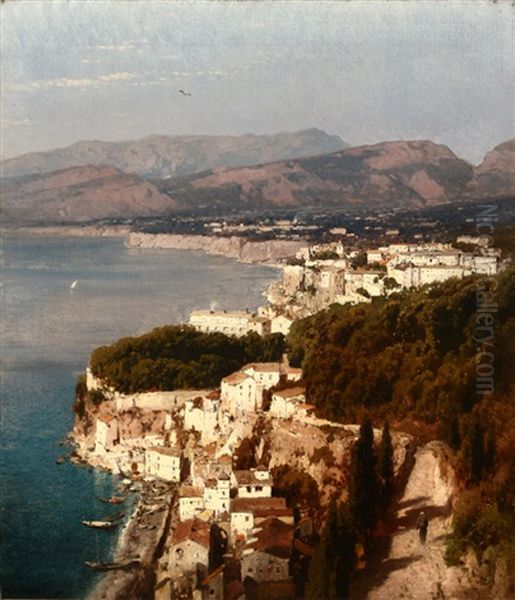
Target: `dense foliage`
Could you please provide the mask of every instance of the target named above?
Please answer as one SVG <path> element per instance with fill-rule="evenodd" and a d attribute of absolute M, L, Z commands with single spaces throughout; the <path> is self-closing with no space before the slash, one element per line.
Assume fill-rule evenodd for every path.
<path fill-rule="evenodd" d="M 458 500 L 454 522 L 454 531 L 448 543 L 448 558 L 452 563 L 469 547 L 480 553 L 493 545 L 503 549 L 505 555 L 515 555 L 515 547 L 509 537 L 515 523 L 513 480 L 515 476 L 515 410 L 514 406 L 515 322 L 515 270 L 511 269 L 497 277 L 471 277 L 461 280 L 449 280 L 439 285 L 395 294 L 356 306 L 334 306 L 314 316 L 294 323 L 287 340 L 292 365 L 303 366 L 309 402 L 315 403 L 321 415 L 334 420 L 361 420 L 363 416 L 381 420 L 387 417 L 392 421 L 409 420 L 427 425 L 454 449 L 458 473 L 466 491 Z M 385 495 L 390 494 L 390 442 L 385 432 L 379 459 L 379 475 Z M 362 481 L 360 477 L 350 504 L 359 509 Z M 490 388 L 480 377 L 490 373 L 492 377 Z M 361 460 L 361 471 L 366 467 L 366 460 Z M 364 525 L 370 515 L 363 514 Z"/>
<path fill-rule="evenodd" d="M 476 356 L 478 345 L 477 316 L 478 292 L 495 300 L 496 306 L 493 341 L 495 384 L 497 391 L 506 390 L 510 384 L 514 345 L 510 340 L 515 310 L 515 271 L 510 271 L 497 278 L 468 278 L 460 281 L 450 280 L 432 288 L 392 294 L 388 299 L 378 298 L 371 303 L 352 306 L 333 305 L 329 309 L 294 323 L 287 339 L 291 364 L 303 367 L 309 401 L 315 403 L 321 415 L 335 420 L 359 418 L 364 409 L 381 416 L 391 414 L 395 418 L 407 416 L 430 422 L 449 422 L 472 409 L 478 399 L 476 393 Z"/>
<path fill-rule="evenodd" d="M 179 325 L 161 327 L 141 336 L 123 338 L 111 345 L 97 348 L 91 355 L 90 366 L 94 375 L 104 380 L 121 392 L 130 393 L 153 390 L 198 389 L 218 386 L 221 379 L 249 362 L 270 361 L 279 361 L 284 351 L 284 339 L 282 334 L 273 334 L 262 337 L 255 333 L 251 333 L 239 338 L 218 333 L 202 333 L 189 326 Z"/>

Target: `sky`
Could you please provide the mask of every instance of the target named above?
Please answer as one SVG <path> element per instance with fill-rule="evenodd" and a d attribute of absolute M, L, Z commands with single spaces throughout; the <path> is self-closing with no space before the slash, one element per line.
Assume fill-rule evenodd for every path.
<path fill-rule="evenodd" d="M 1 157 L 64 146 L 79 140 L 131 140 L 151 134 L 263 134 L 317 127 L 356 145 L 399 139 L 428 139 L 448 145 L 457 155 L 477 164 L 491 147 L 515 136 L 515 90 L 514 9 L 512 2 L 472 0 L 432 0 L 252 1 L 240 2 L 149 0 L 7 0 L 1 6 Z M 178 94 L 179 88 L 191 93 L 191 97 Z"/>

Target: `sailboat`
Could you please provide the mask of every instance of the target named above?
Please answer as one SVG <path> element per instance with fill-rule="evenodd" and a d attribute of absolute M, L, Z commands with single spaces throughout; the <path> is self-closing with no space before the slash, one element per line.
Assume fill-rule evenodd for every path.
<path fill-rule="evenodd" d="M 70 286 L 70 290 L 74 290 L 77 285 L 79 280 L 77 279 L 75 280 L 74 280 Z"/>

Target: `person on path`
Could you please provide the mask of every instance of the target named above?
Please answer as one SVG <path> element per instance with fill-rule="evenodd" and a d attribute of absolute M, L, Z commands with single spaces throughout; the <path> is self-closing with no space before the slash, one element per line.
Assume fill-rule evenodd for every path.
<path fill-rule="evenodd" d="M 428 524 L 428 519 L 424 511 L 421 511 L 417 519 L 416 526 L 419 532 L 420 543 L 425 544 L 427 536 Z"/>

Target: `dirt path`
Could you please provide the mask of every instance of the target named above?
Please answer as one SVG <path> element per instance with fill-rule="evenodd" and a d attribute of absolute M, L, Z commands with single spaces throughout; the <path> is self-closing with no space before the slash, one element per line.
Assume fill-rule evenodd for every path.
<path fill-rule="evenodd" d="M 450 487 L 441 471 L 439 462 L 440 446 L 434 442 L 420 448 L 416 453 L 414 465 L 396 513 L 395 530 L 388 553 L 354 597 L 370 600 L 440 600 L 485 598 L 484 593 L 476 593 L 469 588 L 470 578 L 465 568 L 448 568 L 444 561 L 445 547 L 445 539 L 450 530 L 451 504 L 451 494 Z M 416 523 L 420 510 L 424 510 L 429 519 L 429 526 L 426 544 L 422 545 L 419 540 Z"/>

